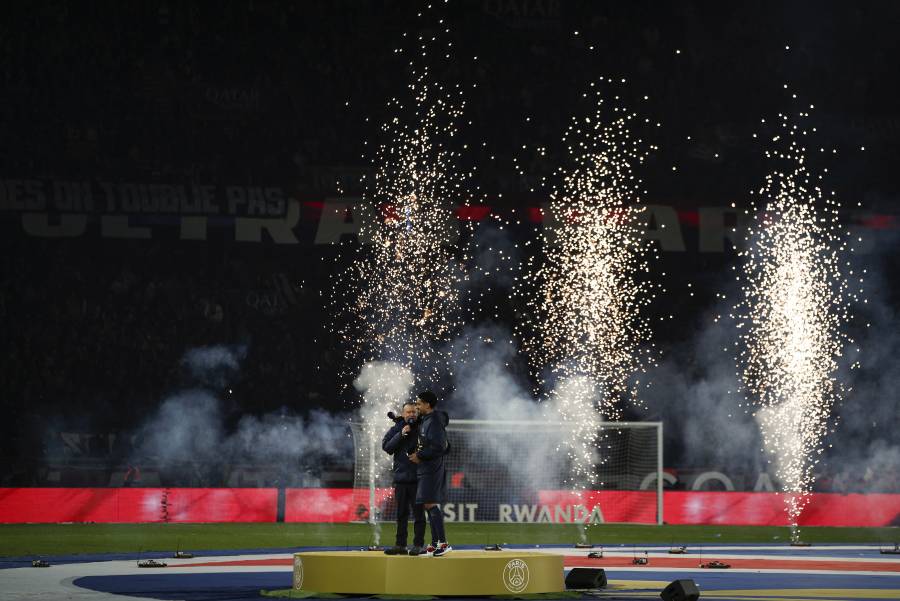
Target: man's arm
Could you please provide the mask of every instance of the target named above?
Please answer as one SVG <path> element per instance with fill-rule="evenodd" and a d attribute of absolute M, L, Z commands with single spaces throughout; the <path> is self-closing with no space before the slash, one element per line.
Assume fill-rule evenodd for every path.
<path fill-rule="evenodd" d="M 402 437 L 403 422 L 399 422 L 389 429 L 385 435 L 382 442 L 382 450 L 390 454 L 394 454 L 400 447 L 403 436 Z"/>

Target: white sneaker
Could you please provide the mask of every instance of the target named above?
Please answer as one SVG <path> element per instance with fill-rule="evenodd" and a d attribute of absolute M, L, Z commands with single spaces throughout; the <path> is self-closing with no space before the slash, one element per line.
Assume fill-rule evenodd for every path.
<path fill-rule="evenodd" d="M 433 553 L 433 557 L 439 557 L 443 556 L 452 551 L 452 546 L 445 542 L 439 542 L 437 548 Z"/>

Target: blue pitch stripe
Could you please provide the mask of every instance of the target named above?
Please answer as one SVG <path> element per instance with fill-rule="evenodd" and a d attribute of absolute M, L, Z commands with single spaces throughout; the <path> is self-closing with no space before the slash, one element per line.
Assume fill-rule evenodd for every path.
<path fill-rule="evenodd" d="M 745 589 L 829 588 L 833 589 L 844 588 L 848 589 L 863 588 L 895 590 L 900 589 L 900 575 L 879 576 L 844 574 L 756 573 L 732 572 L 728 570 L 699 570 L 695 572 L 672 572 L 644 570 L 636 571 L 618 571 L 614 569 L 606 569 L 607 579 L 612 580 L 649 580 L 668 581 L 685 578 L 693 579 L 703 591 Z"/>
<path fill-rule="evenodd" d="M 6 569 L 24 567 L 29 567 L 33 559 L 39 558 L 47 561 L 52 564 L 66 564 L 108 561 L 135 561 L 139 559 L 159 559 L 164 560 L 173 557 L 175 550 L 162 552 L 156 551 L 121 553 L 86 554 L 66 555 L 35 555 L 0 558 L 0 569 Z M 359 547 L 330 547 L 308 546 L 304 547 L 256 549 L 204 550 L 181 549 L 182 551 L 194 553 L 196 561 L 201 561 L 205 558 L 245 555 L 290 554 L 306 551 L 355 550 Z"/>

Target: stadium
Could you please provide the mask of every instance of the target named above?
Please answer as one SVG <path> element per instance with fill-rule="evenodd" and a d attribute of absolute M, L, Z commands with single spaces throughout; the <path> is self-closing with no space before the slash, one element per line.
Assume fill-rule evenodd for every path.
<path fill-rule="evenodd" d="M 898 212 L 897 4 L 890 2 L 682 2 L 559 0 L 265 0 L 133 3 L 54 1 L 7 4 L 0 25 L 0 133 L 1 270 L 0 599 L 583 599 L 900 600 L 900 476 Z"/>

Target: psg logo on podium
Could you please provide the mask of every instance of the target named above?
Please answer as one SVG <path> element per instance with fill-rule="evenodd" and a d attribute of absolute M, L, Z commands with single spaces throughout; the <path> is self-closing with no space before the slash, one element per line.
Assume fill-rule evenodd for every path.
<path fill-rule="evenodd" d="M 503 582 L 508 591 L 515 593 L 520 593 L 527 587 L 530 575 L 528 566 L 524 560 L 518 559 L 513 559 L 507 563 L 503 571 Z"/>

